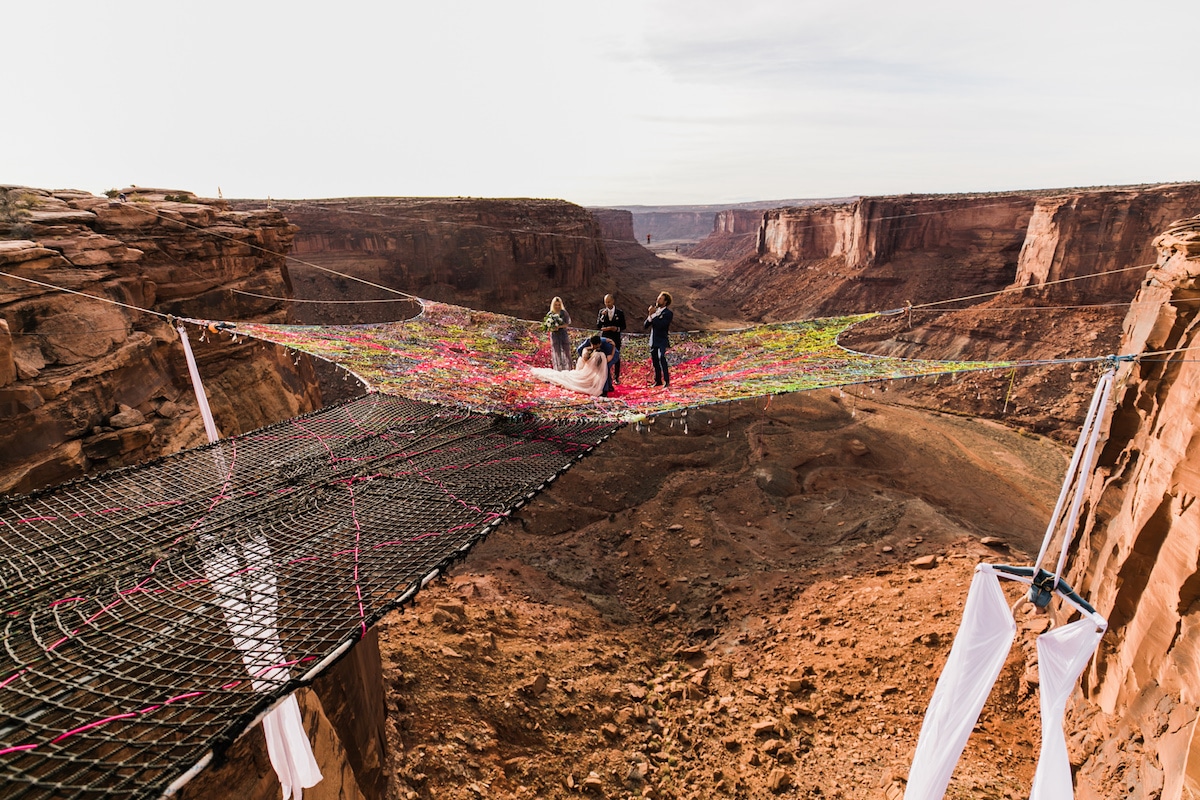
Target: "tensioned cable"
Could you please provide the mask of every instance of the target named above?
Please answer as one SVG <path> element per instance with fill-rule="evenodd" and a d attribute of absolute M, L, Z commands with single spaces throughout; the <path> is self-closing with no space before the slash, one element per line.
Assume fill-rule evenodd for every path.
<path fill-rule="evenodd" d="M 138 203 L 127 204 L 138 210 L 153 216 L 161 220 L 166 220 L 176 225 L 181 224 L 194 230 L 203 232 L 209 236 L 249 246 L 254 249 L 266 254 L 278 257 L 334 275 L 395 294 L 411 300 L 420 300 L 420 298 L 404 291 L 372 282 L 363 278 L 342 272 L 284 253 L 276 251 L 255 243 L 242 241 L 230 236 L 213 231 L 208 228 L 190 223 L 185 220 L 179 220 L 167 217 L 161 214 L 155 209 L 142 208 Z"/>
<path fill-rule="evenodd" d="M 1 271 L 0 275 L 32 283 L 51 289 L 57 289 L 72 294 L 108 303 L 136 311 L 140 311 L 167 319 L 175 318 L 198 325 L 205 325 L 206 321 L 197 319 L 178 317 L 149 309 L 145 309 L 140 307 L 107 298 L 57 286 L 51 284 Z M 1072 358 L 1068 359 L 1041 360 L 1024 362 L 1020 362 L 1012 367 L 1021 366 L 1047 365 L 1058 363 L 1072 363 L 1080 361 L 1095 360 L 1087 358 Z M 1079 276 L 1080 278 L 1095 277 L 1108 273 L 1097 273 L 1090 276 Z M 982 371 L 976 369 L 963 371 Z"/>
<path fill-rule="evenodd" d="M 0 271 L 0 276 L 8 277 L 41 286 L 46 288 L 100 301 L 135 311 L 156 315 L 165 319 L 170 319 L 172 315 L 150 309 L 143 308 L 119 301 L 59 286 L 34 279 L 9 273 L 4 271 Z"/>
<path fill-rule="evenodd" d="M 229 289 L 231 293 L 263 299 L 285 302 L 321 304 L 352 304 L 409 302 L 410 298 L 355 300 L 328 300 L 279 297 L 255 293 L 237 289 Z"/>
<path fill-rule="evenodd" d="M 948 303 L 994 296 L 1009 293 L 1017 293 L 1033 289 L 1041 289 L 1049 286 L 1125 272 L 1140 269 L 1148 269 L 1156 266 L 1156 264 L 1143 264 L 1117 269 L 1045 282 L 1040 284 L 1017 287 L 1011 287 L 991 292 L 982 293 L 912 305 L 912 309 L 927 308 Z"/>

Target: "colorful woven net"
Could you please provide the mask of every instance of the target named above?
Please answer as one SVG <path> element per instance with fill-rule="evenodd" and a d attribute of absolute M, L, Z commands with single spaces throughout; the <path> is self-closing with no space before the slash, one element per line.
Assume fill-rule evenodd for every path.
<path fill-rule="evenodd" d="M 875 356 L 847 350 L 836 343 L 841 331 L 874 315 L 847 316 L 757 326 L 733 331 L 672 333 L 668 359 L 672 370 L 670 388 L 653 387 L 647 336 L 636 332 L 626 333 L 621 351 L 621 382 L 607 398 L 590 397 L 535 379 L 529 368 L 551 366 L 549 336 L 536 322 L 423 300 L 423 312 L 409 321 L 357 326 L 296 326 L 238 323 L 236 333 L 273 342 L 336 363 L 354 373 L 374 391 L 503 415 L 526 414 L 549 419 L 587 419 L 621 421 L 702 405 L 817 388 L 1008 366 L 1008 362 L 957 362 L 916 360 Z M 572 342 L 580 344 L 595 331 L 572 329 Z"/>

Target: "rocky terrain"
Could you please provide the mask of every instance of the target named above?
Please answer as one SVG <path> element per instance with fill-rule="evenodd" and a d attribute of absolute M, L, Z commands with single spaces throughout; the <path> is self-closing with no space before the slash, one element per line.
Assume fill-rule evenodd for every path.
<path fill-rule="evenodd" d="M 255 296 L 284 297 L 291 291 L 284 257 L 295 230 L 278 211 L 232 211 L 219 201 L 198 199 L 185 192 L 129 188 L 124 202 L 85 193 L 0 186 L 0 272 L 0 333 L 0 491 L 22 492 L 206 442 L 177 333 L 164 317 L 169 314 L 208 319 L 252 318 L 287 321 L 287 305 Z M 280 349 L 247 343 L 206 344 L 198 327 L 188 325 L 218 428 L 227 436 L 319 407 L 321 399 L 307 361 L 296 362 Z M 154 309 L 160 316 L 141 313 L 137 308 Z M 106 297 L 108 304 L 79 294 Z"/>
<path fill-rule="evenodd" d="M 306 797 L 484 798 L 533 797 L 900 797 L 927 699 L 951 644 L 973 565 L 982 560 L 1028 563 L 1046 522 L 1098 366 L 1070 360 L 1059 366 L 823 392 L 708 408 L 621 432 L 492 535 L 446 580 L 429 584 L 413 608 L 388 618 L 373 639 L 300 699 L 327 778 Z M 545 244 L 560 233 L 524 229 L 509 237 L 442 231 L 466 243 L 463 264 L 520 253 L 564 253 L 561 294 L 588 311 L 606 290 L 634 309 L 663 287 L 676 290 L 682 324 L 787 318 L 867 297 L 882 306 L 1012 290 L 970 300 L 966 312 L 933 307 L 875 320 L 854 332 L 853 345 L 927 357 L 1066 357 L 1190 348 L 1199 258 L 1195 221 L 1172 227 L 1172 219 L 1197 214 L 1194 184 L 974 198 L 865 198 L 856 205 L 762 213 L 754 257 L 732 264 L 653 256 L 627 240 L 624 215 L 566 215 L 561 237 L 590 236 L 599 244 Z M 1199 702 L 1192 678 L 1196 552 L 1191 461 L 1195 396 L 1190 359 L 1148 357 L 1126 371 L 1069 576 L 1113 623 L 1071 712 L 1070 747 L 1081 797 L 1184 798 L 1200 780 L 1191 752 Z M 951 784 L 949 798 L 1026 797 L 1038 748 L 1035 635 L 1052 624 L 1047 616 L 1021 612 L 1019 638 Z M 434 287 L 452 302 L 474 302 L 492 290 L 500 311 L 507 281 L 547 295 L 536 258 L 511 262 L 512 278 L 466 285 L 384 268 L 410 240 L 381 201 L 371 200 L 360 224 L 312 238 L 303 259 L 361 272 L 403 292 Z M 249 732 L 226 763 L 195 780 L 187 797 L 275 797 L 258 732 Z M 0 253 L 42 247 L 57 272 L 36 273 L 37 257 L 9 263 L 4 270 L 68 281 L 81 270 L 28 216 L 13 217 Z M 99 283 L 117 298 L 162 297 L 154 280 L 139 284 L 134 259 Z M 155 254 L 146 261 L 167 270 L 170 236 L 157 229 L 111 245 Z M 0 389 L 40 386 L 65 363 L 19 378 L 16 335 L 9 379 L 0 345 Z M 63 214 L 114 208 L 106 199 L 47 192 L 37 195 Z M 203 281 L 189 289 L 202 307 L 258 300 Z M 297 267 L 278 264 L 281 286 L 231 267 L 231 284 L 274 296 Z M 237 212 L 284 237 L 293 215 L 257 205 Z M 2 279 L 10 332 L 33 297 L 10 279 Z M 219 202 L 149 198 L 162 215 L 199 205 L 229 225 Z M 291 283 L 299 298 L 331 299 L 338 286 L 323 279 Z M 422 216 L 410 242 L 436 251 L 430 218 Z M 221 274 L 228 252 L 174 276 Z M 462 212 L 453 228 L 477 226 L 484 211 Z M 1051 282 L 1120 269 L 1100 282 Z M 497 207 L 489 223 L 533 213 Z M 156 308 L 196 315 L 183 300 Z M 286 313 L 274 304 L 246 314 Z"/>
<path fill-rule="evenodd" d="M 582 289 L 594 293 L 605 277 L 609 266 L 599 222 L 582 207 L 556 200 L 496 200 L 472 198 L 358 198 L 303 201 L 276 201 L 273 205 L 298 227 L 288 268 L 298 297 L 317 300 L 397 300 L 384 287 L 396 288 L 429 299 L 498 311 L 526 318 L 542 318 L 554 292 L 572 300 Z M 304 322 L 364 322 L 404 318 L 403 310 L 387 304 L 365 304 L 357 308 L 300 304 L 294 312 Z M 261 201 L 239 201 L 234 208 L 262 208 Z M 330 270 L 371 282 L 372 286 L 334 274 Z"/>
<path fill-rule="evenodd" d="M 429 586 L 412 612 L 394 615 L 381 630 L 397 797 L 576 797 L 898 797 L 930 692 L 956 629 L 971 571 L 979 560 L 1027 562 L 1067 456 L 1055 443 L 989 423 L 884 406 L 848 393 L 819 393 L 699 412 L 640 431 L 629 429 L 577 467 L 474 552 L 449 580 Z M 1024 644 L 1015 650 L 949 796 L 958 798 L 1021 797 L 1031 778 L 1038 737 L 1022 723 L 1037 706 L 1029 660 L 1032 638 L 1048 621 L 1037 614 L 1023 620 Z"/>

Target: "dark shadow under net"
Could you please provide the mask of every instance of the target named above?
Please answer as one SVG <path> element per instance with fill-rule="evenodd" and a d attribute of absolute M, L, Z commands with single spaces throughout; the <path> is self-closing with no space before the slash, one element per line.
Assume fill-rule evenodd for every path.
<path fill-rule="evenodd" d="M 469 414 L 384 395 L 370 395 L 353 402 L 139 466 L 0 502 L 0 608 L 4 649 L 0 662 L 0 784 L 5 798 L 158 797 L 210 753 L 220 754 L 278 700 L 311 679 L 385 614 L 412 597 L 425 578 L 461 557 L 510 513 L 616 430 L 614 424 L 550 422 Z"/>

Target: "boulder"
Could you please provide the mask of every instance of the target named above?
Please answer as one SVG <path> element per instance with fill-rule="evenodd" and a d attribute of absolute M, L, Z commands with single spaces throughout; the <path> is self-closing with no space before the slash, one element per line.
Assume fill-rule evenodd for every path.
<path fill-rule="evenodd" d="M 755 470 L 755 480 L 758 487 L 765 493 L 780 497 L 788 497 L 798 492 L 799 488 L 794 471 L 786 466 L 775 463 L 761 463 Z"/>
<path fill-rule="evenodd" d="M 83 440 L 83 450 L 85 455 L 92 460 L 100 461 L 132 453 L 148 445 L 153 440 L 154 426 L 150 424 L 141 425 L 97 434 Z"/>
<path fill-rule="evenodd" d="M 117 429 L 122 429 L 136 427 L 144 424 L 146 420 L 145 416 L 141 411 L 120 403 L 118 412 L 109 417 L 108 425 Z"/>

